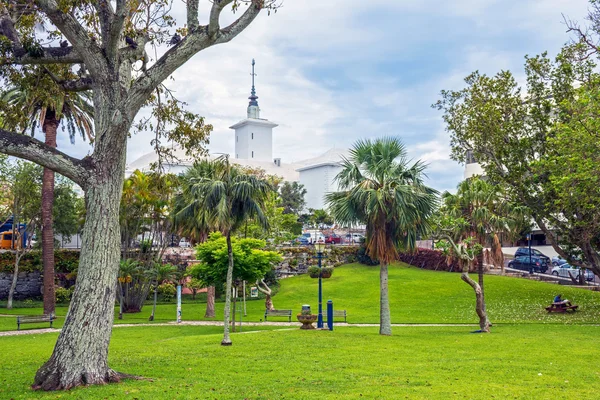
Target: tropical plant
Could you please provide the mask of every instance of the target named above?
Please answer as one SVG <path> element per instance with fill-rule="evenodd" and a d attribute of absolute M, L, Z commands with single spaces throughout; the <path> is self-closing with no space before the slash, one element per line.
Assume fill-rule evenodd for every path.
<path fill-rule="evenodd" d="M 326 198 L 331 214 L 337 222 L 351 224 L 366 224 L 366 254 L 380 262 L 380 335 L 391 335 L 391 321 L 388 290 L 388 264 L 398 258 L 398 248 L 412 250 L 418 237 L 427 233 L 429 226 L 427 220 L 432 214 L 437 204 L 437 192 L 423 184 L 425 165 L 420 160 L 409 166 L 405 147 L 398 138 L 387 137 L 373 140 L 360 140 L 351 149 L 349 158 L 343 160 L 341 172 L 337 175 L 336 179 L 342 191 L 327 194 Z"/>
<path fill-rule="evenodd" d="M 153 321 L 155 317 L 155 313 L 158 293 L 159 289 L 159 285 L 163 284 L 166 281 L 170 281 L 176 279 L 177 275 L 177 267 L 170 264 L 163 264 L 159 262 L 155 262 L 153 267 L 148 273 L 151 278 L 154 282 L 154 292 L 153 307 L 152 312 L 149 318 L 149 321 Z"/>
<path fill-rule="evenodd" d="M 57 147 L 57 131 L 60 124 L 67 127 L 71 143 L 74 143 L 75 137 L 78 132 L 84 140 L 93 141 L 93 108 L 91 104 L 90 94 L 86 92 L 67 92 L 52 79 L 47 71 L 39 67 L 30 68 L 18 85 L 10 88 L 2 94 L 1 101 L 11 108 L 11 118 L 6 118 L 6 125 L 7 129 L 25 130 L 29 129 L 32 137 L 36 127 L 41 126 L 45 137 L 45 144 L 51 147 Z M 55 193 L 55 172 L 47 167 L 43 169 L 41 210 L 42 216 L 42 227 L 41 244 L 43 257 L 44 273 L 43 297 L 44 303 L 44 314 L 54 314 L 55 309 L 54 278 L 55 261 L 54 256 L 54 233 L 53 208 Z M 59 73 L 68 75 L 68 69 L 60 66 L 54 68 Z"/>
<path fill-rule="evenodd" d="M 229 264 L 227 269 L 225 309 L 224 314 L 224 332 L 223 345 L 231 345 L 231 340 L 229 336 L 229 326 L 232 280 L 234 261 L 231 240 L 232 233 L 243 226 L 250 217 L 265 229 L 269 228 L 268 221 L 264 214 L 263 207 L 269 193 L 274 190 L 271 184 L 253 174 L 246 174 L 230 164 L 228 156 L 222 156 L 215 160 L 205 160 L 195 163 L 193 167 L 205 171 L 194 178 L 189 188 L 190 208 L 199 207 L 209 213 L 206 217 L 207 225 L 213 229 L 224 233 L 227 243 Z"/>

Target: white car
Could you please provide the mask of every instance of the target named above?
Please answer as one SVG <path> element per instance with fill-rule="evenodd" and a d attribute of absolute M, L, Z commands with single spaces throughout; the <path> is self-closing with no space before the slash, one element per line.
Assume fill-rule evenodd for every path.
<path fill-rule="evenodd" d="M 344 238 L 346 243 L 361 243 L 363 242 L 365 238 L 362 234 L 357 233 L 353 233 L 351 234 L 346 234 Z"/>
<path fill-rule="evenodd" d="M 185 238 L 181 238 L 179 242 L 179 247 L 186 248 L 190 248 L 191 246 L 190 242 Z"/>
<path fill-rule="evenodd" d="M 578 279 L 581 271 L 581 268 L 573 266 L 567 263 L 561 264 L 563 265 L 555 266 L 552 270 L 552 275 L 561 277 L 570 278 L 569 273 L 575 278 Z M 588 281 L 594 281 L 594 275 L 590 270 L 585 270 L 585 279 Z"/>

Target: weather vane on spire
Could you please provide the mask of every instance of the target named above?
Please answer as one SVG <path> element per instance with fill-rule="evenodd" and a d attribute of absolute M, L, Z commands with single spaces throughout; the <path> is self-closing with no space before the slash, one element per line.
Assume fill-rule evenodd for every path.
<path fill-rule="evenodd" d="M 258 104 L 257 102 L 258 96 L 256 96 L 255 84 L 254 79 L 256 75 L 255 70 L 255 61 L 256 60 L 252 59 L 252 73 L 251 71 L 252 81 L 251 95 L 249 98 L 250 101 L 249 106 L 257 106 L 258 108 Z"/>

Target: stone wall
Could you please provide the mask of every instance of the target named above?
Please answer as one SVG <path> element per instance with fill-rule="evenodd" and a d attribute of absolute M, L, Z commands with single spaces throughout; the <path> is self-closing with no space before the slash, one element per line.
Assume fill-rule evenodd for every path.
<path fill-rule="evenodd" d="M 23 300 L 42 296 L 42 274 L 38 271 L 34 271 L 32 272 L 21 272 L 18 274 L 18 278 L 14 296 L 14 300 Z M 0 300 L 7 300 L 9 291 L 12 281 L 13 275 L 12 273 L 0 272 Z"/>

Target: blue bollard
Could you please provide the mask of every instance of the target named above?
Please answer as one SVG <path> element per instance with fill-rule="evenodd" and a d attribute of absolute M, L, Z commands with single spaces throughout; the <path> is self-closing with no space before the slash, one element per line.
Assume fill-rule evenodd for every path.
<path fill-rule="evenodd" d="M 328 300 L 327 303 L 327 325 L 329 330 L 332 331 L 333 329 L 333 304 L 332 300 Z"/>

